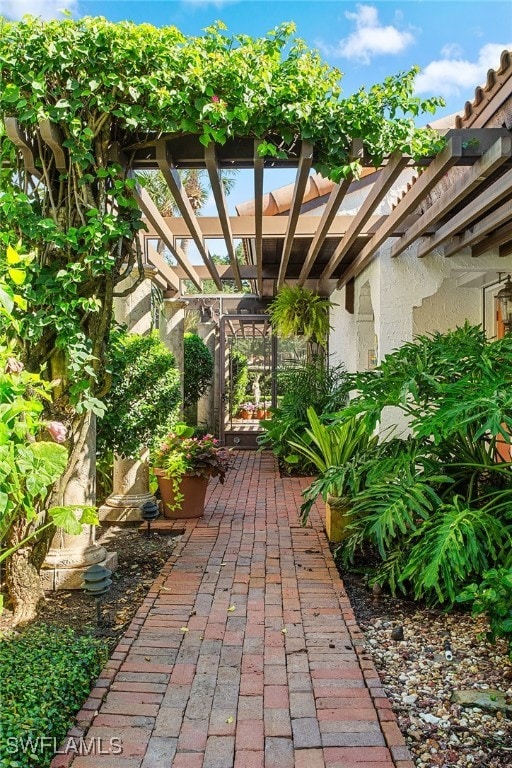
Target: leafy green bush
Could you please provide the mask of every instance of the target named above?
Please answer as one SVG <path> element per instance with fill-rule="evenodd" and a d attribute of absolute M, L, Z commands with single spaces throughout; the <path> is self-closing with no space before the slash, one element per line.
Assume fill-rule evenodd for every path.
<path fill-rule="evenodd" d="M 291 464 L 287 463 L 286 458 L 292 453 L 290 441 L 298 439 L 309 426 L 307 411 L 309 407 L 314 407 L 317 413 L 323 414 L 323 418 L 342 409 L 346 405 L 349 379 L 344 367 L 339 365 L 328 368 L 318 363 L 302 363 L 290 367 L 279 373 L 279 383 L 284 393 L 280 406 L 272 410 L 272 418 L 261 422 L 264 432 L 259 439 L 260 448 L 270 448 L 287 468 L 291 468 Z M 311 463 L 305 458 L 298 462 L 294 461 L 293 466 L 297 471 L 305 472 L 314 469 Z"/>
<path fill-rule="evenodd" d="M 201 396 L 205 394 L 211 386 L 213 382 L 214 368 L 214 359 L 211 352 L 204 342 L 197 334 L 191 333 L 187 333 L 184 337 L 184 402 L 185 406 L 192 406 L 196 404 Z"/>
<path fill-rule="evenodd" d="M 246 398 L 246 391 L 249 383 L 248 360 L 247 356 L 243 354 L 240 350 L 233 348 L 230 354 L 230 371 L 231 375 L 230 382 L 230 405 L 232 415 L 235 415 Z"/>
<path fill-rule="evenodd" d="M 373 428 L 388 405 L 399 407 L 408 418 L 412 437 L 383 443 L 357 464 L 358 484 L 352 483 L 350 537 L 343 543 L 342 556 L 347 564 L 368 545 L 373 546 L 382 560 L 376 567 L 375 580 L 395 591 L 399 589 L 429 603 L 453 604 L 458 593 L 468 584 L 481 578 L 491 565 L 504 566 L 511 543 L 512 465 L 498 460 L 498 440 L 509 443 L 512 424 L 512 337 L 489 343 L 481 329 L 467 325 L 448 333 L 420 337 L 389 355 L 375 371 L 356 375 L 352 386 L 360 392 L 346 410 L 347 415 L 356 415 L 366 420 L 369 428 Z M 347 467 L 329 469 L 328 482 L 334 482 L 347 472 Z"/>
<path fill-rule="evenodd" d="M 141 450 L 167 431 L 177 419 L 180 400 L 180 379 L 173 355 L 160 340 L 156 331 L 144 337 L 117 330 L 112 335 L 109 351 L 110 366 L 112 371 L 112 386 L 104 399 L 107 409 L 104 418 L 98 422 L 97 446 L 100 453 L 110 450 L 120 455 L 136 458 L 140 455 Z"/>
<path fill-rule="evenodd" d="M 491 628 L 486 638 L 492 642 L 499 638 L 507 639 L 509 650 L 509 655 L 512 660 L 512 567 L 487 570 L 483 575 L 483 579 L 480 584 L 471 584 L 456 598 L 458 602 L 471 602 L 473 615 L 487 614 Z"/>
<path fill-rule="evenodd" d="M 71 629 L 59 629 L 51 626 L 39 625 L 27 628 L 23 633 L 10 638 L 0 640 L 0 667 L 2 671 L 2 704 L 0 715 L 3 737 L 0 741 L 0 764 L 8 768 L 45 768 L 50 765 L 54 751 L 53 738 L 58 746 L 65 736 L 74 716 L 88 696 L 93 681 L 97 677 L 108 657 L 106 644 L 87 636 L 75 637 Z M 26 747 L 29 737 L 32 741 L 32 748 Z M 40 737 L 49 737 L 49 741 L 39 741 Z"/>

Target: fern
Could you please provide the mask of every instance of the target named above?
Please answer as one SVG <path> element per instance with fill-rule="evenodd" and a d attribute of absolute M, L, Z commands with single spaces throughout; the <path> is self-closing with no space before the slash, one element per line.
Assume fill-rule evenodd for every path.
<path fill-rule="evenodd" d="M 284 285 L 279 291 L 273 302 L 269 305 L 269 312 L 273 326 L 279 335 L 284 338 L 296 336 L 304 336 L 307 340 L 323 345 L 326 341 L 330 329 L 329 320 L 329 309 L 334 305 L 327 299 L 322 297 L 310 290 L 300 286 L 290 286 Z"/>

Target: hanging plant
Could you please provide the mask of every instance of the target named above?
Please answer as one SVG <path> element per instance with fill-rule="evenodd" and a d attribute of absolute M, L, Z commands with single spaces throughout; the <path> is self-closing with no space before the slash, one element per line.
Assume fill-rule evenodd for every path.
<path fill-rule="evenodd" d="M 289 287 L 285 285 L 279 291 L 269 308 L 269 312 L 273 326 L 278 335 L 283 338 L 302 336 L 308 341 L 324 346 L 326 342 L 330 328 L 329 319 L 329 309 L 335 305 L 327 299 L 316 294 L 312 291 L 300 286 Z"/>

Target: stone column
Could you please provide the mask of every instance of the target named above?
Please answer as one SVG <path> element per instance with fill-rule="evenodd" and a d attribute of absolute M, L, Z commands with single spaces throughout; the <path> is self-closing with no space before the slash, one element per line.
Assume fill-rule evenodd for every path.
<path fill-rule="evenodd" d="M 81 589 L 84 571 L 91 565 L 99 563 L 113 570 L 117 565 L 117 552 L 108 552 L 96 542 L 96 530 L 94 526 L 84 525 L 80 535 L 69 535 L 57 530 L 41 572 L 41 580 L 45 589 Z M 63 500 L 63 505 L 94 505 L 96 489 L 96 422 L 94 414 L 88 413 L 86 426 L 87 436 L 74 472 L 65 489 Z"/>
<path fill-rule="evenodd" d="M 140 460 L 130 459 L 114 456 L 113 491 L 99 510 L 100 520 L 111 523 L 134 522 L 142 519 L 141 508 L 145 502 L 155 500 L 149 489 L 149 471 L 148 464 L 149 454 L 146 449 L 142 454 Z M 148 267 L 145 271 L 146 278 L 136 289 L 125 297 L 115 299 L 115 316 L 117 321 L 126 324 L 130 333 L 144 335 L 150 333 L 152 324 L 151 311 L 151 278 L 156 271 Z M 119 290 L 123 290 L 135 282 L 136 275 L 132 275 L 120 285 Z"/>
<path fill-rule="evenodd" d="M 183 382 L 184 360 L 184 346 L 183 342 L 185 323 L 185 309 L 188 305 L 187 300 L 177 299 L 164 299 L 161 313 L 160 328 L 160 337 L 162 341 L 173 354 L 175 358 L 175 365 L 180 372 L 181 392 L 181 398 L 183 401 Z"/>
<path fill-rule="evenodd" d="M 219 395 L 217 383 L 218 379 L 219 353 L 219 337 L 217 324 L 213 322 L 199 323 L 197 332 L 211 352 L 214 360 L 214 370 L 212 384 L 207 393 L 199 399 L 197 409 L 197 417 L 198 425 L 206 425 L 210 431 L 215 431 L 218 414 L 218 408 L 217 404 Z"/>

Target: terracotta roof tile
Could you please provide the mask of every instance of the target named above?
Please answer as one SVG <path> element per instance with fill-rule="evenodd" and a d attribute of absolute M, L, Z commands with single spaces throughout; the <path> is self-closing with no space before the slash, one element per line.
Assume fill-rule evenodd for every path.
<path fill-rule="evenodd" d="M 484 127 L 477 124 L 485 108 L 491 101 L 495 101 L 495 111 L 508 98 L 512 95 L 512 51 L 504 50 L 501 55 L 500 60 L 500 67 L 496 70 L 490 69 L 487 74 L 487 80 L 485 85 L 475 87 L 475 97 L 473 102 L 467 101 L 465 105 L 463 114 L 458 116 L 455 124 L 457 128 L 480 127 Z M 488 121 L 484 118 L 483 125 Z M 500 97 L 496 98 L 501 90 Z"/>

